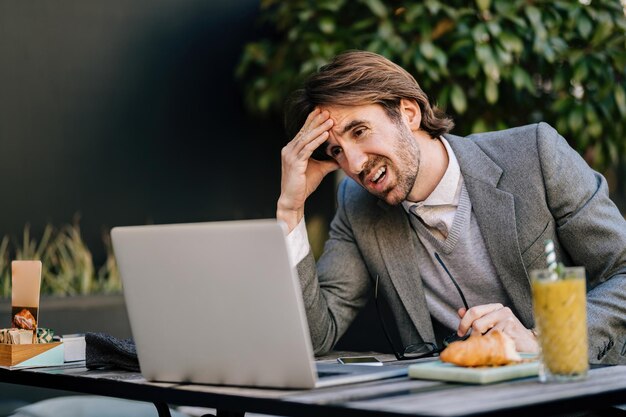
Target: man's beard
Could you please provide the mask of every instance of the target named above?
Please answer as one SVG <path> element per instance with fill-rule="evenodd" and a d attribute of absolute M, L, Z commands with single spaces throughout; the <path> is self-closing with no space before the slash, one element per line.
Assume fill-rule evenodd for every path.
<path fill-rule="evenodd" d="M 386 157 L 380 156 L 376 156 L 367 162 L 363 173 L 367 174 L 377 166 L 386 165 L 388 172 L 393 172 L 396 177 L 395 184 L 389 184 L 388 188 L 379 192 L 368 191 L 377 197 L 383 200 L 390 205 L 395 205 L 399 204 L 405 200 L 411 191 L 417 178 L 419 171 L 421 159 L 420 149 L 414 137 L 407 127 L 401 124 L 397 124 L 398 135 L 394 145 L 394 152 L 397 157 L 398 165 Z M 361 179 L 363 185 L 365 175 Z"/>

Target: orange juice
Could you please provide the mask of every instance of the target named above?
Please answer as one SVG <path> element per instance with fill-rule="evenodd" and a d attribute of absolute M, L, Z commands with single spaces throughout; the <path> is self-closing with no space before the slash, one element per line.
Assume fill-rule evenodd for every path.
<path fill-rule="evenodd" d="M 568 380 L 584 378 L 588 369 L 588 346 L 586 316 L 586 297 L 584 268 L 566 268 L 563 276 L 556 279 L 548 270 L 531 271 L 533 303 L 536 325 L 539 332 L 539 338 L 542 360 L 546 373 L 544 380 Z"/>

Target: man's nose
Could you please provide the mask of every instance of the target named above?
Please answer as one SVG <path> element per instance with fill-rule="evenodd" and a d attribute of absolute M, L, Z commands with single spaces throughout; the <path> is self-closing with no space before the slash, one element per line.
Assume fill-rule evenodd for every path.
<path fill-rule="evenodd" d="M 346 149 L 344 148 L 347 163 L 348 163 L 347 169 L 350 174 L 359 175 L 365 167 L 367 160 L 367 155 L 363 152 L 356 148 L 350 148 Z"/>

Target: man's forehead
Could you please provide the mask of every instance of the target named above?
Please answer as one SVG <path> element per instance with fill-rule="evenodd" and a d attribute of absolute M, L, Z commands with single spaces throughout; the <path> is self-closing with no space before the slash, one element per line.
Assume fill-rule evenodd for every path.
<path fill-rule="evenodd" d="M 382 107 L 374 105 L 342 106 L 332 105 L 334 106 L 322 106 L 320 110 L 324 111 L 325 110 L 329 112 L 330 116 L 334 123 L 332 130 L 338 132 L 342 132 L 353 125 L 357 122 L 365 122 L 373 118 L 378 111 L 382 111 Z"/>

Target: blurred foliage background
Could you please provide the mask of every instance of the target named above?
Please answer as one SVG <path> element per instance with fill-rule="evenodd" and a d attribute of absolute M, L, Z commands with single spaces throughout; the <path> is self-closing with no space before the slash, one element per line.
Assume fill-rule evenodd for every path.
<path fill-rule="evenodd" d="M 49 224 L 45 227 L 42 237 L 38 240 L 31 236 L 29 224 L 25 226 L 21 241 L 9 238 L 6 234 L 0 242 L 0 298 L 9 298 L 11 294 L 11 260 L 42 260 L 42 272 L 41 295 L 65 296 L 93 294 L 110 294 L 121 293 L 122 289 L 121 281 L 112 248 L 109 231 L 103 232 L 103 239 L 106 251 L 106 260 L 99 268 L 95 267 L 91 252 L 83 240 L 77 217 L 73 223 L 64 225 L 57 229 Z"/>
<path fill-rule="evenodd" d="M 260 22 L 267 35 L 246 45 L 236 73 L 243 84 L 247 107 L 256 114 L 271 115 L 282 114 L 282 105 L 289 92 L 300 86 L 304 78 L 339 52 L 350 49 L 362 49 L 379 53 L 401 65 L 414 75 L 431 100 L 446 110 L 456 121 L 455 133 L 461 135 L 516 126 L 541 121 L 549 122 L 597 169 L 604 171 L 623 162 L 626 151 L 626 28 L 625 3 L 618 0 L 543 1 L 513 0 L 496 2 L 491 0 L 461 1 L 333 0 L 297 1 L 261 0 Z"/>

